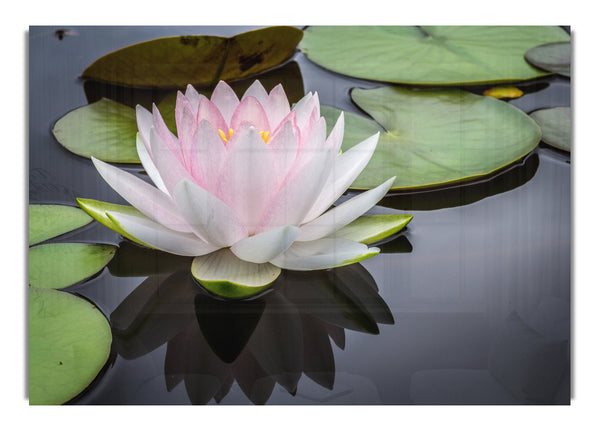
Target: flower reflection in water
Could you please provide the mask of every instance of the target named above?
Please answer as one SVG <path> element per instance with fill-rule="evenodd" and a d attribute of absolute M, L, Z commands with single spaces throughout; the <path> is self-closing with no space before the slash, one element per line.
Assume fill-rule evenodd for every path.
<path fill-rule="evenodd" d="M 268 292 L 257 298 L 240 301 L 222 301 L 203 289 L 184 268 L 171 273 L 154 274 L 141 283 L 110 315 L 117 352 L 126 359 L 138 358 L 167 343 L 164 371 L 167 389 L 171 391 L 182 382 L 192 404 L 205 404 L 214 399 L 218 404 L 227 395 L 235 381 L 251 402 L 262 405 L 268 401 L 277 383 L 294 396 L 302 374 L 324 388 L 332 389 L 335 381 L 335 363 L 331 340 L 342 350 L 345 346 L 345 329 L 373 334 L 379 334 L 379 324 L 393 324 L 394 320 L 388 307 L 378 293 L 375 281 L 364 267 L 358 264 L 312 273 L 284 272 Z M 174 268 L 187 264 L 172 262 Z M 168 270 L 164 267 L 157 272 Z"/>

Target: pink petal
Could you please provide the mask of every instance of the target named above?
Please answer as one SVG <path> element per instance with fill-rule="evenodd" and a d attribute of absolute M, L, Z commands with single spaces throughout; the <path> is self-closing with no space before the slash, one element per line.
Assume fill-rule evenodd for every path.
<path fill-rule="evenodd" d="M 225 159 L 228 153 L 221 137 L 213 125 L 206 120 L 202 120 L 199 125 L 191 142 L 192 144 L 185 154 L 186 159 L 190 161 L 190 172 L 200 185 L 211 192 L 215 192 L 222 166 Z"/>
<path fill-rule="evenodd" d="M 206 98 L 205 96 L 200 94 L 195 90 L 193 86 L 189 85 L 188 85 L 186 89 L 185 96 L 188 99 L 192 106 L 194 112 L 198 111 L 198 107 L 200 100 Z"/>
<path fill-rule="evenodd" d="M 244 220 L 249 232 L 253 233 L 268 202 L 277 190 L 276 186 L 277 170 L 274 160 L 273 152 L 267 146 L 256 128 L 252 127 L 242 128 L 234 133 L 230 142 L 228 155 L 221 169 L 222 171 L 218 181 L 218 196 L 234 209 L 238 216 Z"/>
<path fill-rule="evenodd" d="M 220 111 L 226 123 L 230 124 L 232 116 L 238 105 L 240 103 L 238 98 L 234 91 L 224 81 L 220 81 L 215 88 L 210 99 Z"/>
<path fill-rule="evenodd" d="M 262 105 L 267 100 L 268 96 L 267 92 L 259 81 L 255 80 L 249 88 L 245 92 L 241 99 L 242 101 L 248 97 L 252 97 L 256 98 L 258 102 Z"/>
<path fill-rule="evenodd" d="M 153 105 L 153 125 L 154 129 L 158 134 L 167 146 L 176 156 L 182 162 L 182 157 L 179 145 L 178 139 L 168 128 L 158 109 L 154 103 Z"/>
<path fill-rule="evenodd" d="M 307 163 L 310 163 L 313 158 L 321 153 L 326 148 L 325 144 L 326 138 L 326 123 L 324 118 L 320 117 L 312 128 L 307 136 L 303 135 L 299 150 L 296 159 L 295 164 L 293 169 L 297 170 L 298 169 Z"/>
<path fill-rule="evenodd" d="M 203 98 L 200 102 L 198 107 L 197 122 L 199 123 L 204 120 L 207 120 L 215 129 L 219 129 L 228 134 L 228 128 L 227 123 L 218 108 L 207 98 Z"/>
<path fill-rule="evenodd" d="M 271 90 L 267 99 L 263 104 L 263 106 L 268 118 L 270 126 L 270 130 L 275 130 L 278 126 L 290 112 L 290 104 L 283 88 L 280 83 Z"/>
<path fill-rule="evenodd" d="M 177 183 L 184 178 L 192 180 L 192 176 L 185 168 L 181 161 L 171 149 L 167 145 L 153 127 L 150 134 L 150 144 L 152 151 L 154 163 L 164 184 L 171 195 L 174 188 Z"/>
<path fill-rule="evenodd" d="M 104 180 L 129 203 L 145 215 L 170 229 L 182 232 L 190 232 L 190 228 L 179 215 L 179 212 L 176 206 L 169 196 L 141 179 L 127 172 L 92 157 L 92 160 L 96 168 Z"/>
<path fill-rule="evenodd" d="M 300 134 L 293 117 L 283 123 L 273 135 L 267 146 L 268 150 L 273 154 L 273 159 L 275 170 L 274 188 L 278 189 L 280 185 L 287 176 L 296 159 L 299 144 Z"/>
<path fill-rule="evenodd" d="M 256 98 L 250 96 L 240 102 L 233 115 L 229 126 L 234 130 L 234 134 L 238 130 L 243 122 L 247 122 L 248 123 L 259 131 L 270 131 L 267 117 L 261 105 Z"/>
<path fill-rule="evenodd" d="M 185 154 L 189 152 L 189 148 L 192 144 L 193 137 L 196 131 L 197 126 L 196 117 L 196 110 L 192 111 L 192 105 L 182 93 L 178 92 L 177 97 L 177 103 L 175 112 L 178 135 L 179 142 L 182 156 L 182 160 L 185 166 L 189 169 L 190 161 L 186 159 Z"/>
<path fill-rule="evenodd" d="M 297 112 L 297 124 L 301 131 L 303 130 L 309 121 L 314 109 L 320 107 L 318 95 L 316 92 L 313 94 L 309 93 L 296 104 L 293 109 Z M 317 112 L 317 116 L 320 116 L 320 108 Z"/>

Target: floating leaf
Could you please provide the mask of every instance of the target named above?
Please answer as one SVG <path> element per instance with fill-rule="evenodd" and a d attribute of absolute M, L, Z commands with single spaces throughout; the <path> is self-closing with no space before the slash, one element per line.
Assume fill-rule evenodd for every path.
<path fill-rule="evenodd" d="M 61 404 L 68 401 L 81 392 L 94 380 L 108 359 L 112 340 L 110 327 L 104 315 L 90 302 L 68 293 L 30 287 L 29 292 L 29 402 L 36 405 Z"/>
<path fill-rule="evenodd" d="M 525 80 L 547 74 L 525 62 L 524 55 L 531 48 L 545 43 L 570 41 L 569 35 L 559 27 L 543 26 L 479 26 L 375 27 L 317 26 L 306 29 L 300 48 L 309 59 L 322 66 L 335 72 L 359 78 L 398 83 L 423 84 L 455 84 Z"/>
<path fill-rule="evenodd" d="M 80 107 L 68 113 L 57 121 L 53 129 L 53 133 L 58 142 L 71 152 L 87 158 L 92 156 L 107 162 L 134 163 L 140 163 L 136 148 L 136 141 L 137 127 L 135 110 L 131 108 L 108 99 L 102 99 L 97 102 Z"/>
<path fill-rule="evenodd" d="M 534 149 L 541 137 L 539 126 L 520 110 L 504 102 L 455 89 L 441 90 L 411 89 L 396 87 L 382 87 L 370 90 L 354 89 L 350 93 L 354 102 L 383 126 L 353 114 L 345 114 L 346 129 L 342 147 L 344 151 L 377 131 L 382 132 L 374 155 L 368 165 L 351 186 L 356 189 L 369 189 L 377 186 L 393 176 L 397 176 L 392 188 L 393 190 L 435 186 L 466 180 L 491 173 L 520 159 Z M 339 111 L 328 108 L 321 110 L 331 128 L 340 112 Z"/>
<path fill-rule="evenodd" d="M 523 91 L 518 88 L 514 87 L 491 87 L 493 88 L 486 89 L 483 93 L 483 95 L 496 98 L 497 99 L 508 99 L 519 98 L 524 94 Z"/>
<path fill-rule="evenodd" d="M 542 140 L 549 145 L 565 151 L 571 151 L 571 107 L 553 107 L 555 108 L 541 109 L 533 112 L 529 115 L 540 125 L 542 132 Z"/>
<path fill-rule="evenodd" d="M 112 258 L 117 248 L 110 245 L 75 243 L 55 243 L 36 246 L 29 249 L 29 285 L 40 288 L 59 289 L 69 286 L 92 276 L 100 271 Z"/>
<path fill-rule="evenodd" d="M 541 45 L 528 50 L 525 55 L 526 60 L 535 66 L 547 71 L 570 77 L 571 52 L 571 46 L 570 42 L 560 42 Z"/>
<path fill-rule="evenodd" d="M 63 205 L 56 205 L 34 204 L 29 206 L 29 245 L 37 244 L 46 240 L 73 230 L 83 226 L 91 222 L 93 219 L 79 208 Z"/>
<path fill-rule="evenodd" d="M 167 37 L 139 43 L 117 50 L 98 59 L 83 72 L 82 78 L 120 85 L 142 88 L 183 88 L 188 84 L 203 86 L 215 85 L 219 80 L 232 80 L 250 76 L 271 68 L 281 63 L 292 55 L 303 35 L 302 31 L 294 27 L 278 26 L 249 31 L 229 38 L 202 35 Z"/>

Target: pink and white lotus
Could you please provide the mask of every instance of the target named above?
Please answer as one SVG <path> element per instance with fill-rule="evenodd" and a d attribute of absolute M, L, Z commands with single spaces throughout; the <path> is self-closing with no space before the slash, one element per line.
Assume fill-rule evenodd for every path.
<path fill-rule="evenodd" d="M 318 94 L 309 93 L 291 108 L 282 86 L 278 84 L 269 94 L 256 80 L 240 99 L 224 81 L 217 85 L 210 99 L 199 94 L 191 85 L 184 94 L 178 92 L 175 111 L 177 136 L 170 132 L 155 105 L 151 112 L 138 105 L 136 110 L 138 127 L 137 150 L 144 168 L 155 186 L 129 173 L 94 158 L 93 163 L 104 180 L 134 208 L 78 198 L 79 205 L 100 222 L 140 244 L 181 256 L 193 256 L 192 273 L 206 287 L 224 296 L 243 297 L 264 289 L 278 277 L 282 269 L 297 270 L 316 270 L 350 264 L 377 254 L 380 250 L 357 241 L 355 229 L 343 229 L 375 205 L 392 186 L 393 178 L 332 208 L 332 204 L 344 193 L 370 160 L 378 140 L 378 133 L 344 152 L 340 151 L 343 137 L 344 117 L 342 112 L 328 137 L 325 119 L 321 116 Z"/>

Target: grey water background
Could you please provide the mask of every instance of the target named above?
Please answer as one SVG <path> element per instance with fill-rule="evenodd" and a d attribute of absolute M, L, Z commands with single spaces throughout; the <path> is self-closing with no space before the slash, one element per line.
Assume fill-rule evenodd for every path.
<path fill-rule="evenodd" d="M 570 343 L 571 259 L 571 176 L 570 155 L 542 144 L 517 164 L 487 179 L 445 190 L 393 196 L 374 209 L 374 213 L 406 213 L 415 215 L 407 229 L 382 254 L 361 263 L 373 278 L 393 317 L 394 324 L 379 324 L 379 335 L 345 329 L 344 349 L 332 343 L 335 366 L 334 389 L 326 389 L 303 374 L 293 394 L 276 383 L 267 404 L 518 404 L 527 402 L 520 390 L 530 393 L 542 389 L 537 369 L 560 370 L 557 386 L 543 392 L 543 403 L 569 404 L 570 388 L 570 366 L 548 366 L 545 347 L 557 340 Z M 233 35 L 253 28 L 227 27 L 69 27 L 62 39 L 56 36 L 57 27 L 31 27 L 29 38 L 29 94 L 36 99 L 29 102 L 29 203 L 60 203 L 74 205 L 76 196 L 112 202 L 123 202 L 101 179 L 89 160 L 72 154 L 57 144 L 50 131 L 55 121 L 70 110 L 88 103 L 80 75 L 95 59 L 118 48 L 157 37 L 190 34 Z M 127 359 L 115 351 L 111 361 L 91 387 L 73 402 L 84 404 L 190 404 L 190 396 L 182 382 L 168 391 L 165 382 L 166 343 L 139 357 Z M 348 95 L 350 87 L 371 88 L 383 84 L 340 76 L 319 67 L 297 52 L 291 60 L 300 68 L 304 91 L 318 91 L 321 103 L 359 114 Z M 95 278 L 66 290 L 90 299 L 108 316 L 145 280 L 145 276 L 117 277 L 107 269 Z M 570 106 L 570 82 L 567 78 L 552 77 L 536 80 L 540 89 L 510 102 L 526 112 L 553 106 Z M 120 239 L 115 233 L 95 223 L 58 240 L 118 243 Z M 247 404 L 252 403 L 235 382 L 220 404 Z M 527 360 L 514 362 L 520 351 Z"/>

